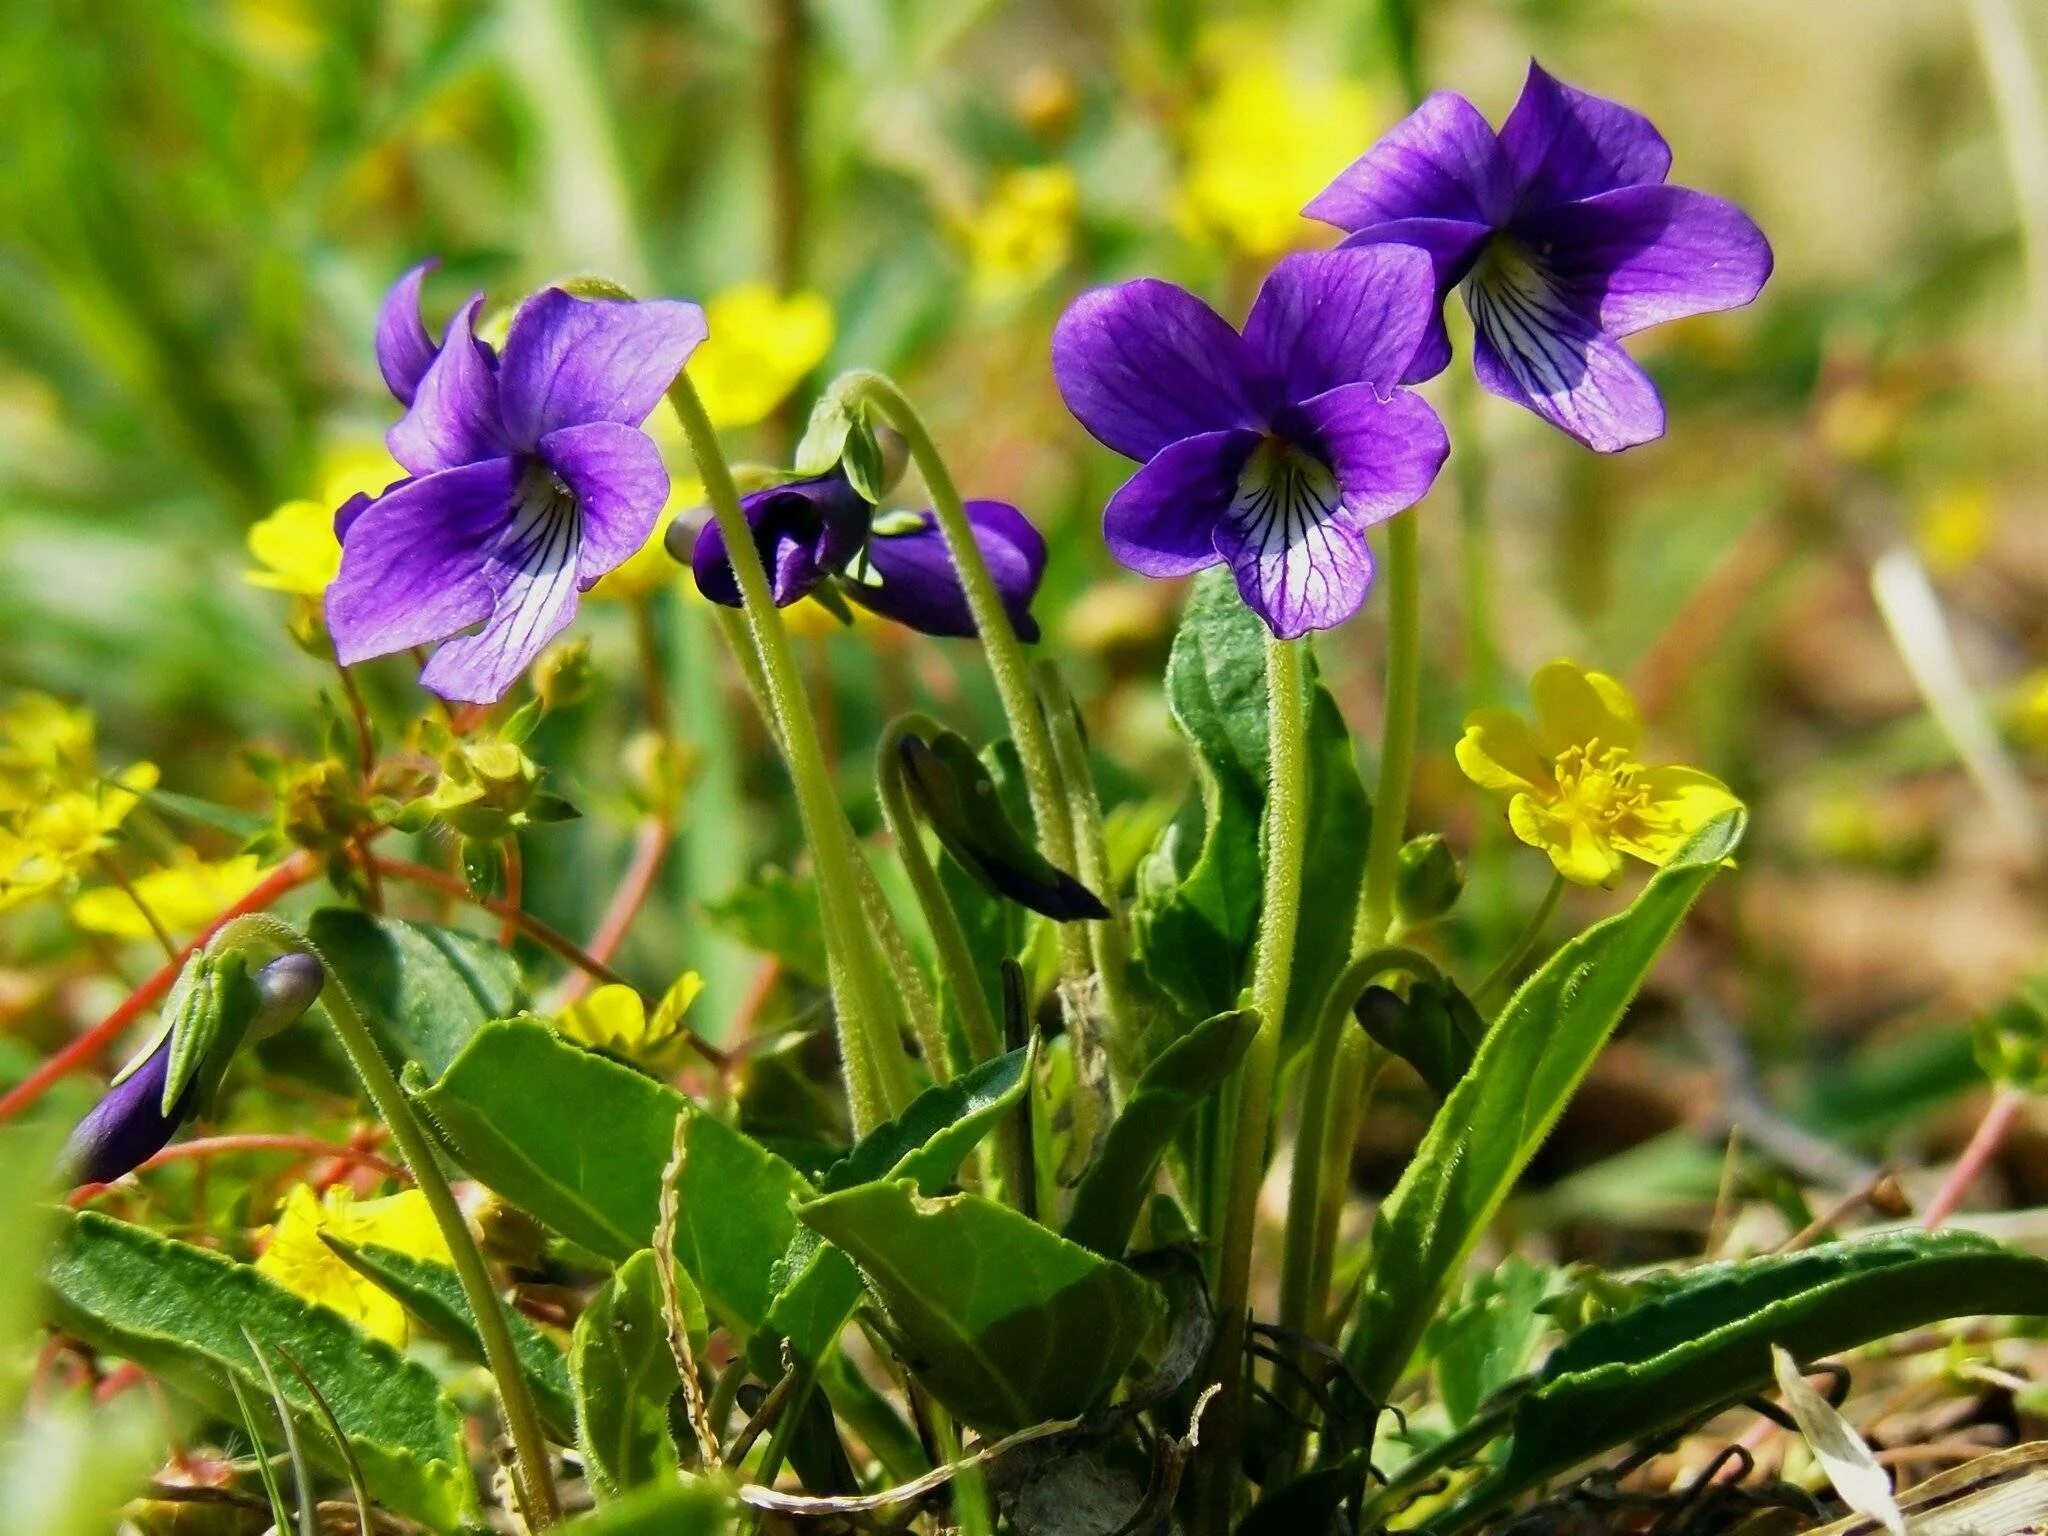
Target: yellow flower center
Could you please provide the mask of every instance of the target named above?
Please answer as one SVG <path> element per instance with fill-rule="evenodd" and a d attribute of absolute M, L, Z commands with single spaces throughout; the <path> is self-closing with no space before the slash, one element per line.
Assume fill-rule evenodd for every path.
<path fill-rule="evenodd" d="M 1648 792 L 1635 781 L 1642 768 L 1622 747 L 1605 747 L 1597 740 L 1565 748 L 1552 764 L 1558 794 L 1553 809 L 1591 825 L 1611 828 L 1624 819 L 1644 813 L 1651 807 Z"/>

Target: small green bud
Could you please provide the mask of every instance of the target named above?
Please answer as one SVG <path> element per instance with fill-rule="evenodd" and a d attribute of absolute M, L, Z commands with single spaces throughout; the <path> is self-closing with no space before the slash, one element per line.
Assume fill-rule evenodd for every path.
<path fill-rule="evenodd" d="M 1408 840 L 1398 851 L 1394 898 L 1395 909 L 1405 927 L 1420 927 L 1440 918 L 1450 911 L 1461 895 L 1465 880 L 1464 869 L 1440 833 L 1426 833 Z"/>
<path fill-rule="evenodd" d="M 540 656 L 532 674 L 533 688 L 545 713 L 572 706 L 587 697 L 593 679 L 588 639 L 578 638 L 551 646 Z"/>
<path fill-rule="evenodd" d="M 1995 1084 L 2035 1093 L 2048 1091 L 2048 978 L 2035 978 L 2023 983 L 2014 995 L 1978 1019 L 1973 1028 L 1973 1044 L 1978 1065 Z"/>

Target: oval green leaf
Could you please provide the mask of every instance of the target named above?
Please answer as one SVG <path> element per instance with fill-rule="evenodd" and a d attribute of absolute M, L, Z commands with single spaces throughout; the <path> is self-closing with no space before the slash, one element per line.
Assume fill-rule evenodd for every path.
<path fill-rule="evenodd" d="M 95 1213 L 64 1215 L 44 1275 L 52 1320 L 102 1351 L 134 1361 L 230 1420 L 238 1413 L 230 1381 L 259 1397 L 270 1394 L 248 1340 L 288 1349 L 324 1395 L 377 1501 L 436 1530 L 453 1528 L 477 1514 L 477 1497 L 465 1453 L 462 1416 L 425 1368 L 327 1309 L 307 1303 L 245 1264 Z M 310 1395 L 294 1375 L 280 1385 L 304 1444 L 336 1474 L 347 1470 Z"/>

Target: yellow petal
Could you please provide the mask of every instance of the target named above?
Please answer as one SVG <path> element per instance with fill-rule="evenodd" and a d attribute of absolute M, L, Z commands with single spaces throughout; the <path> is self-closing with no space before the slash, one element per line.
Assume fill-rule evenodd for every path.
<path fill-rule="evenodd" d="M 962 222 L 961 231 L 969 259 L 971 291 L 978 302 L 996 305 L 1023 297 L 1047 282 L 1071 259 L 1079 197 L 1077 179 L 1067 166 L 1015 168 L 998 177 L 985 204 Z"/>
<path fill-rule="evenodd" d="M 704 304 L 709 335 L 686 364 L 688 373 L 715 425 L 728 428 L 751 426 L 765 419 L 829 352 L 836 331 L 831 307 L 821 295 L 804 291 L 783 298 L 767 283 L 746 283 L 716 294 Z"/>
<path fill-rule="evenodd" d="M 1605 749 L 1619 748 L 1631 755 L 1640 743 L 1641 727 L 1633 702 L 1618 681 L 1602 673 L 1588 673 L 1572 662 L 1559 660 L 1543 666 L 1535 675 L 1531 683 L 1539 746 L 1552 759 L 1573 747 L 1584 749 L 1596 741 Z"/>
<path fill-rule="evenodd" d="M 628 1054 L 645 1040 L 648 1032 L 648 1021 L 643 1000 L 637 991 L 626 985 L 613 983 L 599 986 L 555 1017 L 555 1028 L 566 1037 L 586 1045 Z"/>
<path fill-rule="evenodd" d="M 1185 169 L 1175 198 L 1175 219 L 1194 238 L 1219 239 L 1248 257 L 1265 261 L 1321 239 L 1299 210 L 1343 168 L 1344 147 L 1372 138 L 1380 105 L 1369 90 L 1330 71 L 1299 69 L 1272 30 L 1242 23 L 1210 27 L 1200 45 L 1213 85 L 1186 116 Z"/>
<path fill-rule="evenodd" d="M 1647 769 L 1637 776 L 1634 784 L 1647 796 L 1649 804 L 1643 811 L 1626 818 L 1613 829 L 1614 842 L 1625 852 L 1660 867 L 1715 816 L 1740 807 L 1741 802 L 1721 781 L 1699 770 L 1678 765 Z"/>
<path fill-rule="evenodd" d="M 289 1192 L 255 1267 L 295 1294 L 347 1317 L 372 1336 L 402 1347 L 408 1335 L 405 1313 L 395 1300 L 350 1268 L 320 1239 L 323 1230 L 353 1244 L 385 1246 L 414 1257 L 450 1262 L 450 1257 L 424 1197 L 416 1189 L 380 1200 L 356 1202 L 345 1187 L 330 1188 L 324 1200 L 302 1183 Z"/>
<path fill-rule="evenodd" d="M 1485 789 L 1506 792 L 1526 791 L 1546 795 L 1554 791 L 1554 780 L 1525 719 L 1506 710 L 1489 708 L 1473 712 L 1467 719 L 1464 733 L 1456 745 L 1454 754 L 1461 769 L 1472 782 Z"/>
<path fill-rule="evenodd" d="M 334 507 L 310 500 L 288 501 L 250 528 L 245 538 L 250 555 L 261 567 L 246 572 L 244 579 L 252 585 L 309 597 L 320 597 L 339 573 L 342 550 L 333 530 Z"/>
<path fill-rule="evenodd" d="M 170 865 L 132 879 L 133 896 L 116 886 L 86 891 L 71 904 L 71 917 L 83 929 L 125 939 L 147 939 L 153 931 L 137 905 L 138 898 L 167 930 L 177 932 L 197 929 L 254 888 L 268 873 L 254 855 L 241 855 L 209 864 L 187 855 Z"/>
<path fill-rule="evenodd" d="M 686 1015 L 703 989 L 703 982 L 700 974 L 692 970 L 683 973 L 663 996 L 648 1024 L 647 1037 L 649 1044 L 662 1043 L 674 1037 L 682 1027 Z"/>
<path fill-rule="evenodd" d="M 1557 816 L 1524 794 L 1511 801 L 1509 817 L 1512 828 L 1521 840 L 1546 852 L 1560 876 L 1578 885 L 1599 886 L 1608 884 L 1621 872 L 1622 856 L 1599 830 L 1580 818 Z"/>

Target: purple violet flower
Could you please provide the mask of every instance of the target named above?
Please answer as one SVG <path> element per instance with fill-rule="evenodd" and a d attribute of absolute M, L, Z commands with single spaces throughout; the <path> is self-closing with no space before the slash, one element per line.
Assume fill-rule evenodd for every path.
<path fill-rule="evenodd" d="M 1085 292 L 1064 313 L 1053 335 L 1054 374 L 1069 409 L 1099 442 L 1143 464 L 1110 500 L 1104 512 L 1104 535 L 1117 561 L 1140 574 L 1170 578 L 1228 562 L 1243 600 L 1283 639 L 1341 624 L 1361 607 L 1374 572 L 1365 529 L 1412 505 L 1426 493 L 1449 452 L 1443 426 L 1425 401 L 1399 388 L 1433 316 L 1432 271 L 1422 251 L 1388 245 L 1286 256 L 1265 279 L 1241 335 L 1191 293 L 1153 278 Z"/>
<path fill-rule="evenodd" d="M 791 605 L 831 580 L 838 595 L 919 632 L 934 636 L 972 638 L 977 629 L 933 512 L 877 511 L 855 490 L 839 466 L 824 474 L 751 493 L 741 500 L 778 607 Z M 1028 609 L 1044 573 L 1048 553 L 1042 535 L 1015 507 L 996 501 L 969 501 L 964 510 L 1018 635 L 1028 643 L 1039 639 L 1039 627 Z M 700 592 L 714 602 L 736 608 L 742 602 L 719 526 L 712 520 L 699 529 L 689 555 Z"/>
<path fill-rule="evenodd" d="M 1485 389 L 1526 407 L 1596 451 L 1612 452 L 1662 436 L 1665 410 L 1652 382 L 1619 344 L 1620 338 L 1666 321 L 1747 304 L 1772 272 L 1772 252 L 1763 234 L 1737 206 L 1701 192 L 1665 184 L 1672 152 L 1648 119 L 1625 107 L 1567 86 L 1532 61 L 1522 94 L 1497 134 L 1469 100 L 1450 92 L 1431 95 L 1306 206 L 1304 214 L 1351 232 L 1346 247 L 1403 244 L 1426 250 L 1434 268 L 1439 311 L 1406 379 L 1430 378 L 1450 360 L 1440 301 L 1461 284 L 1475 330 L 1474 370 Z"/>
<path fill-rule="evenodd" d="M 527 298 L 513 317 L 502 357 L 473 336 L 481 293 L 458 309 L 437 349 L 418 317 L 422 266 L 402 277 L 385 302 L 376 333 L 379 364 L 393 393 L 409 410 L 387 435 L 388 448 L 410 475 L 370 501 L 351 502 L 336 514 L 344 560 L 327 598 L 327 620 L 343 665 L 441 640 L 420 681 L 451 701 L 491 702 L 509 690 L 531 661 L 575 616 L 579 594 L 638 550 L 652 532 L 670 485 L 659 451 L 640 427 L 707 331 L 699 306 L 683 302 L 589 300 L 552 287 Z"/>

